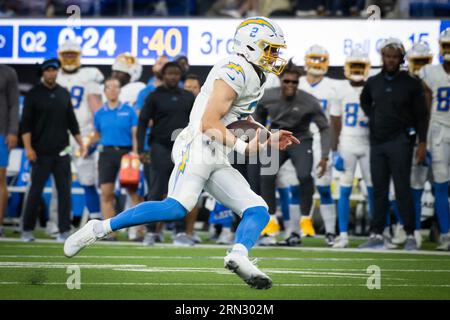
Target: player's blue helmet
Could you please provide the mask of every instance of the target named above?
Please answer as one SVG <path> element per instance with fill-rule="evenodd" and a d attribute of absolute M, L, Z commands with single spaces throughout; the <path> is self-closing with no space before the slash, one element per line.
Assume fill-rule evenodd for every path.
<path fill-rule="evenodd" d="M 286 47 L 283 31 L 281 29 L 275 22 L 265 17 L 252 17 L 246 19 L 240 23 L 236 30 L 234 38 L 234 44 L 233 48 L 236 53 L 241 54 L 250 62 L 256 65 L 264 71 L 280 75 L 286 65 L 287 61 L 279 56 L 279 50 Z"/>

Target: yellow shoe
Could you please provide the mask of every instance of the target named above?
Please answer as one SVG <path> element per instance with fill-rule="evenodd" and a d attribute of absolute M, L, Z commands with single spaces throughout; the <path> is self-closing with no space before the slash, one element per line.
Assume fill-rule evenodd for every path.
<path fill-rule="evenodd" d="M 312 218 L 310 217 L 302 217 L 300 223 L 300 227 L 302 232 L 302 236 L 307 237 L 314 237 L 315 235 L 315 231 L 312 222 Z"/>
<path fill-rule="evenodd" d="M 274 236 L 278 234 L 280 230 L 280 226 L 277 219 L 274 215 L 271 215 L 270 219 L 268 223 L 264 229 L 262 230 L 261 235 L 267 234 L 268 235 Z"/>

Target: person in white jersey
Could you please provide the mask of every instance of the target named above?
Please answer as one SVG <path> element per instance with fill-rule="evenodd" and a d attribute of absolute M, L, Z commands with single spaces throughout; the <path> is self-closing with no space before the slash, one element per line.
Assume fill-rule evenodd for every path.
<path fill-rule="evenodd" d="M 81 67 L 81 60 L 82 51 L 80 46 L 75 40 L 67 40 L 58 47 L 58 57 L 61 63 L 61 67 L 57 77 L 57 83 L 65 88 L 69 91 L 83 141 L 86 145 L 91 138 L 94 131 L 93 115 L 101 106 L 101 84 L 104 77 L 98 68 L 92 67 Z M 84 190 L 86 206 L 92 219 L 101 217 L 99 196 L 96 188 L 97 178 L 96 155 L 95 148 L 90 148 L 87 157 L 82 157 L 75 141 L 71 138 L 71 146 L 72 160 L 77 172 L 78 179 Z"/>
<path fill-rule="evenodd" d="M 68 257 L 73 257 L 82 249 L 114 231 L 136 225 L 159 221 L 180 220 L 195 206 L 203 188 L 220 202 L 241 216 L 242 220 L 237 228 L 235 244 L 224 260 L 225 267 L 234 272 L 252 288 L 267 289 L 272 286 L 272 280 L 249 260 L 248 252 L 254 245 L 269 219 L 267 204 L 262 198 L 253 192 L 244 177 L 232 167 L 228 159 L 228 154 L 234 150 L 241 154 L 255 154 L 267 145 L 283 150 L 293 143 L 300 143 L 289 131 L 280 130 L 274 133 L 263 143 L 259 140 L 259 131 L 248 144 L 235 136 L 226 126 L 240 119 L 250 119 L 258 101 L 264 93 L 265 75 L 269 71 L 280 75 L 287 62 L 279 56 L 280 49 L 286 47 L 284 36 L 280 27 L 270 19 L 263 17 L 254 17 L 246 19 L 239 24 L 234 35 L 234 54 L 219 61 L 211 70 L 195 101 L 188 126 L 177 136 L 172 153 L 175 165 L 170 179 L 168 196 L 165 200 L 144 202 L 123 212 L 115 217 L 104 221 L 92 220 L 81 229 L 68 238 L 64 246 L 64 254 Z"/>
<path fill-rule="evenodd" d="M 373 204 L 373 191 L 370 167 L 370 155 L 369 132 L 367 125 L 368 119 L 359 105 L 360 96 L 364 83 L 368 76 L 370 68 L 370 61 L 367 53 L 359 49 L 354 49 L 346 59 L 344 67 L 344 73 L 347 80 L 341 86 L 339 92 L 340 97 L 339 104 L 333 105 L 330 111 L 332 128 L 336 138 L 332 140 L 332 149 L 334 153 L 333 157 L 336 170 L 344 172 L 340 178 L 340 196 L 338 202 L 338 215 L 339 237 L 333 246 L 335 248 L 345 248 L 349 246 L 348 233 L 348 226 L 350 210 L 350 196 L 352 192 L 353 181 L 358 163 L 367 189 L 369 206 L 369 215 L 372 216 Z"/>
<path fill-rule="evenodd" d="M 330 110 L 336 102 L 337 96 L 336 85 L 337 81 L 325 76 L 329 67 L 329 54 L 326 49 L 318 45 L 313 45 L 307 50 L 304 58 L 305 64 L 306 76 L 301 78 L 300 77 L 299 88 L 315 96 L 320 102 L 325 114 L 329 120 Z M 328 246 L 334 245 L 336 225 L 336 210 L 331 191 L 332 172 L 331 171 L 331 161 L 328 161 L 328 167 L 325 173 L 321 178 L 317 177 L 316 172 L 312 172 L 315 177 L 315 183 L 320 196 L 320 212 L 325 225 L 325 229 L 326 235 L 325 240 Z M 313 125 L 311 130 L 314 134 L 313 149 L 314 163 L 313 168 L 316 168 L 321 158 L 320 147 L 320 135 L 316 126 Z M 315 231 L 312 224 L 312 216 L 308 217 L 302 217 L 301 222 L 302 233 L 306 236 L 315 236 Z"/>
<path fill-rule="evenodd" d="M 431 106 L 431 114 L 429 128 L 429 136 L 428 147 L 431 151 L 433 178 L 434 176 L 435 202 L 435 209 L 439 224 L 440 234 L 440 245 L 436 248 L 439 250 L 450 251 L 450 214 L 448 197 L 449 179 L 450 153 L 450 28 L 446 28 L 440 35 L 439 41 L 440 47 L 440 54 L 443 59 L 443 63 L 436 65 L 426 65 L 419 71 L 419 76 L 425 84 L 425 91 L 428 101 Z"/>

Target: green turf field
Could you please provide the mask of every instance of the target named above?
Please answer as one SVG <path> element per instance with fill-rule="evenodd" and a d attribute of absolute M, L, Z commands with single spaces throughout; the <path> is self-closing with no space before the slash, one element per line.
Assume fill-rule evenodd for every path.
<path fill-rule="evenodd" d="M 362 252 L 354 249 L 338 251 L 323 248 L 323 239 L 305 239 L 303 248 L 288 248 L 278 247 L 264 248 L 258 247 L 253 250 L 251 255 L 258 258 L 258 266 L 272 277 L 274 284 L 271 289 L 262 291 L 251 289 L 236 276 L 223 268 L 223 257 L 227 250 L 226 246 L 203 245 L 189 248 L 177 247 L 167 244 L 145 247 L 139 244 L 101 242 L 84 250 L 76 258 L 68 259 L 63 256 L 62 245 L 55 242 L 20 243 L 9 238 L 9 241 L 0 241 L 0 299 L 203 299 L 379 299 L 450 299 L 450 254 L 427 251 L 416 253 L 405 253 L 400 251 Z M 368 276 L 367 268 L 372 265 L 378 266 L 381 272 L 380 289 L 367 289 Z M 67 286 L 68 266 L 79 266 L 80 272 L 81 288 L 69 290 Z"/>

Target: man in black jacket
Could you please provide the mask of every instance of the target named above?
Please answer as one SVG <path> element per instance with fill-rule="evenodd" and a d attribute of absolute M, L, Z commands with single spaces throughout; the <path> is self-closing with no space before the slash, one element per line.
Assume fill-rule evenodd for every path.
<path fill-rule="evenodd" d="M 417 134 L 419 142 L 416 154 L 417 163 L 421 163 L 425 160 L 427 129 L 429 114 L 426 104 L 423 86 L 420 80 L 411 76 L 407 71 L 401 71 L 400 67 L 404 60 L 405 50 L 399 39 L 389 38 L 383 44 L 381 50 L 383 62 L 383 68 L 380 73 L 368 79 L 360 96 L 361 107 L 369 118 L 370 142 L 370 161 L 374 192 L 374 215 L 371 226 L 372 232 L 370 239 L 359 248 L 384 248 L 384 240 L 382 234 L 385 226 L 389 203 L 388 196 L 390 179 L 394 182 L 395 193 L 400 213 L 404 221 L 404 227 L 407 234 L 405 250 L 417 250 L 417 244 L 414 238 L 415 222 L 415 213 L 410 186 L 411 168 L 414 144 Z"/>
<path fill-rule="evenodd" d="M 61 63 L 56 59 L 50 59 L 43 62 L 40 68 L 42 77 L 41 82 L 32 88 L 27 94 L 25 99 L 22 120 L 22 137 L 27 158 L 32 163 L 31 184 L 27 199 L 23 220 L 22 241 L 34 241 L 32 232 L 35 226 L 38 208 L 44 186 L 51 173 L 54 177 L 58 196 L 58 222 L 59 232 L 58 241 L 63 242 L 70 234 L 71 200 L 71 173 L 69 149 L 69 130 L 79 145 L 82 154 L 84 154 L 84 146 L 81 139 L 79 128 L 68 91 L 56 83 L 57 73 Z"/>
<path fill-rule="evenodd" d="M 168 62 L 162 69 L 163 84 L 149 94 L 140 113 L 139 118 L 137 135 L 138 143 L 138 153 L 143 157 L 145 135 L 150 119 L 152 124 L 151 132 L 149 138 L 149 144 L 151 151 L 151 164 L 149 193 L 148 200 L 158 201 L 164 199 L 168 191 L 168 184 L 170 176 L 174 166 L 171 157 L 172 148 L 176 137 L 176 132 L 186 127 L 189 121 L 189 117 L 195 98 L 193 94 L 179 87 L 182 71 L 180 66 L 174 62 Z M 152 240 L 148 239 L 152 235 L 147 235 L 144 244 L 152 244 Z M 155 232 L 159 233 L 160 225 Z"/>

